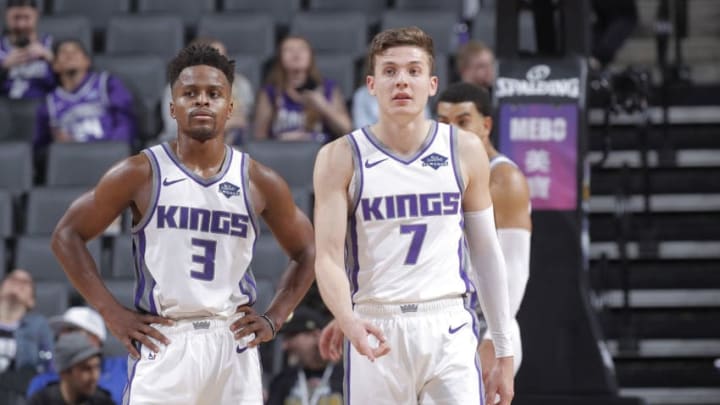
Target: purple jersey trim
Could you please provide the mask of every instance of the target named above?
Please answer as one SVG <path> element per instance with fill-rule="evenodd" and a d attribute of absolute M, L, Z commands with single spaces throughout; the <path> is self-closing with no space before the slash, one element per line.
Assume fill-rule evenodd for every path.
<path fill-rule="evenodd" d="M 350 229 L 351 245 L 351 254 L 353 258 L 353 267 L 351 270 L 350 280 L 352 285 L 351 300 L 357 292 L 359 288 L 358 282 L 359 266 L 358 248 L 357 233 L 357 221 L 354 215 L 349 220 Z"/>
<path fill-rule="evenodd" d="M 251 261 L 255 254 L 255 249 L 260 230 L 259 229 L 255 212 L 252 206 L 249 194 L 250 193 L 249 178 L 249 155 L 246 153 L 239 152 L 241 157 L 241 174 L 243 193 L 243 197 L 246 208 L 254 233 L 254 239 L 252 245 L 252 252 Z M 245 273 L 239 284 L 240 290 L 243 294 L 249 296 L 249 301 L 248 305 L 253 305 L 257 300 L 257 287 L 249 265 Z M 242 280 L 245 280 L 251 286 L 253 291 L 249 292 L 244 289 Z"/>
<path fill-rule="evenodd" d="M 349 340 L 345 339 L 344 362 L 345 377 L 344 382 L 344 401 L 345 405 L 350 405 L 351 389 L 350 377 L 351 375 L 351 353 L 352 347 Z"/>
<path fill-rule="evenodd" d="M 131 393 L 132 385 L 136 371 L 137 366 L 140 361 L 140 358 L 134 359 L 128 355 L 128 370 L 129 368 L 127 383 L 125 389 L 123 393 L 123 404 L 130 404 L 130 397 Z M 141 345 L 139 343 L 135 346 L 140 354 Z"/>
<path fill-rule="evenodd" d="M 148 209 L 138 223 L 131 229 L 132 233 L 137 233 L 143 231 L 154 214 L 159 200 L 159 196 L 161 189 L 161 175 L 158 161 L 154 153 L 150 148 L 143 151 L 148 158 L 151 166 L 153 187 L 153 191 L 151 195 L 151 199 L 149 204 Z"/>
<path fill-rule="evenodd" d="M 248 215 L 255 234 L 255 238 L 253 242 L 253 254 L 254 252 L 254 247 L 259 235 L 259 230 L 256 215 L 251 203 L 251 200 L 249 195 L 250 191 L 249 180 L 249 156 L 245 153 L 239 152 L 241 156 L 241 174 L 243 193 L 243 197 Z"/>
<path fill-rule="evenodd" d="M 464 183 L 462 179 L 461 172 L 461 168 L 459 167 L 460 159 L 459 155 L 457 155 L 458 151 L 456 150 L 458 141 L 457 137 L 457 133 L 454 127 L 450 126 L 449 142 L 450 144 L 451 158 L 454 176 L 461 196 L 462 197 L 464 193 Z"/>
<path fill-rule="evenodd" d="M 190 178 L 202 186 L 208 187 L 218 182 L 227 174 L 233 158 L 233 149 L 228 146 L 225 147 L 225 157 L 223 165 L 218 173 L 206 179 L 194 173 L 186 168 L 177 158 L 170 148 L 167 142 L 162 144 L 163 149 L 175 165 Z"/>
<path fill-rule="evenodd" d="M 356 172 L 359 173 L 359 184 L 357 187 L 357 192 L 355 193 L 357 197 L 354 202 L 352 210 L 353 215 L 354 215 L 360 202 L 362 195 L 364 182 L 364 178 L 362 164 L 362 157 L 357 142 L 352 134 L 349 134 L 348 137 L 354 153 L 356 157 L 356 161 L 358 166 Z"/>
<path fill-rule="evenodd" d="M 433 121 L 431 125 L 432 135 L 426 138 L 419 151 L 415 153 L 410 159 L 404 159 L 396 155 L 377 140 L 373 134 L 369 132 L 369 127 L 362 128 L 362 131 L 373 146 L 386 155 L 394 160 L 407 165 L 411 164 L 426 152 L 430 148 L 434 141 L 438 131 L 439 126 L 437 122 Z"/>
<path fill-rule="evenodd" d="M 138 253 L 135 258 L 135 263 L 137 275 L 136 284 L 136 288 L 134 302 L 135 308 L 139 310 L 145 310 L 141 306 L 141 299 L 144 294 L 145 282 L 144 271 L 142 267 L 143 266 L 143 262 L 142 258 L 144 254 L 144 246 L 141 245 L 139 239 L 144 235 L 144 231 L 136 233 L 136 237 L 133 240 L 134 251 Z"/>

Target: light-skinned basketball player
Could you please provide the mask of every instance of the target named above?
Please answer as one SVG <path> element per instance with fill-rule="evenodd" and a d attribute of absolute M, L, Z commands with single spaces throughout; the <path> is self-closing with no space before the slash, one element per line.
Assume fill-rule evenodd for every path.
<path fill-rule="evenodd" d="M 457 83 L 449 86 L 439 95 L 436 109 L 438 121 L 456 126 L 474 134 L 482 141 L 490 162 L 490 187 L 498 238 L 506 262 L 510 309 L 511 315 L 515 317 L 520 307 L 529 276 L 531 231 L 530 196 L 526 178 L 516 164 L 495 149 L 490 139 L 493 124 L 491 99 L 487 89 L 467 83 Z M 486 331 L 479 348 L 484 377 L 495 362 L 494 347 L 490 333 Z M 522 358 L 522 349 L 520 331 L 517 320 L 513 318 L 512 329 L 515 374 L 519 368 Z"/>
<path fill-rule="evenodd" d="M 181 51 L 168 65 L 168 75 L 172 89 L 171 113 L 178 125 L 177 141 L 154 146 L 117 164 L 104 175 L 95 188 L 74 202 L 60 221 L 53 236 L 52 247 L 72 283 L 87 301 L 99 311 L 110 330 L 130 352 L 129 381 L 123 402 L 135 404 L 262 404 L 261 373 L 257 345 L 271 339 L 307 291 L 313 280 L 314 247 L 312 228 L 308 219 L 295 205 L 287 184 L 274 172 L 223 143 L 224 124 L 232 113 L 231 89 L 235 64 L 209 46 L 191 46 Z M 129 207 L 133 216 L 133 247 L 137 284 L 133 310 L 123 307 L 106 288 L 86 245 Z M 292 261 L 270 306 L 261 316 L 251 306 L 256 298 L 255 281 L 248 269 L 261 215 Z"/>
<path fill-rule="evenodd" d="M 497 239 L 489 185 L 489 164 L 482 142 L 473 134 L 426 119 L 423 112 L 429 98 L 437 91 L 437 77 L 433 76 L 433 40 L 417 27 L 384 30 L 372 40 L 368 53 L 367 89 L 378 99 L 380 114 L 378 123 L 358 130 L 321 148 L 314 171 L 316 244 L 317 252 L 315 271 L 321 295 L 349 343 L 345 349 L 346 397 L 350 404 L 459 404 L 480 403 L 499 394 L 502 405 L 510 404 L 513 394 L 513 359 L 510 314 L 503 255 Z M 465 255 L 465 237 L 476 275 L 497 358 L 489 374 L 484 394 L 479 363 L 477 320 L 466 299 L 472 291 Z"/>

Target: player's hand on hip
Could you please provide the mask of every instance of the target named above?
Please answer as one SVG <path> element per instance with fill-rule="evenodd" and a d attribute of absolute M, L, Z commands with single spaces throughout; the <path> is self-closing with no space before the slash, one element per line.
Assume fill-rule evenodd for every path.
<path fill-rule="evenodd" d="M 243 313 L 243 316 L 231 324 L 230 329 L 236 340 L 240 340 L 246 337 L 254 334 L 254 338 L 246 345 L 251 348 L 255 347 L 261 343 L 269 341 L 274 338 L 272 329 L 267 320 L 260 315 L 250 306 L 241 306 L 237 308 L 236 313 Z"/>
<path fill-rule="evenodd" d="M 504 357 L 496 359 L 487 379 L 485 395 L 485 403 L 490 404 L 510 405 L 514 395 L 514 376 L 513 357 Z"/>
<path fill-rule="evenodd" d="M 345 325 L 341 326 L 342 331 L 358 352 L 358 353 L 367 357 L 372 361 L 390 352 L 390 349 L 381 330 L 376 326 L 370 322 L 354 318 Z"/>
<path fill-rule="evenodd" d="M 128 351 L 131 356 L 136 359 L 140 357 L 140 352 L 133 342 L 136 341 L 156 353 L 160 350 L 156 342 L 166 345 L 170 344 L 170 340 L 150 324 L 172 325 L 173 321 L 171 319 L 159 316 L 139 313 L 120 306 L 119 309 L 106 312 L 103 316 L 109 330 L 115 335 Z"/>
<path fill-rule="evenodd" d="M 344 335 L 336 320 L 332 320 L 324 327 L 321 333 L 319 343 L 319 348 L 322 359 L 338 362 L 341 358 L 343 350 L 343 341 Z"/>

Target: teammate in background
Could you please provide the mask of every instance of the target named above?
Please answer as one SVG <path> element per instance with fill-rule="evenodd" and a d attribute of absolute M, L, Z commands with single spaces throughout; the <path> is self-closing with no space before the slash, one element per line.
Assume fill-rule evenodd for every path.
<path fill-rule="evenodd" d="M 51 66 L 53 55 L 51 50 L 52 44 L 52 38 L 48 35 L 38 34 L 37 27 L 39 13 L 36 0 L 8 0 L 6 4 L 5 17 L 6 34 L 0 38 L 0 94 L 13 99 L 35 99 L 43 97 L 55 87 L 55 79 Z"/>
<path fill-rule="evenodd" d="M 488 91 L 484 88 L 466 83 L 457 83 L 449 86 L 439 95 L 436 109 L 438 121 L 454 125 L 462 129 L 475 134 L 482 142 L 490 162 L 490 192 L 493 203 L 498 239 L 506 262 L 510 309 L 511 316 L 516 317 L 522 301 L 529 276 L 531 231 L 530 200 L 529 191 L 525 177 L 515 163 L 497 151 L 489 140 L 493 122 L 491 101 Z M 479 350 L 484 374 L 495 361 L 493 341 L 489 331 L 484 334 Z M 517 320 L 513 318 L 512 331 L 515 374 L 519 368 L 522 360 L 521 334 Z"/>
<path fill-rule="evenodd" d="M 470 404 L 484 401 L 479 361 L 477 321 L 473 310 L 466 308 L 464 300 L 473 290 L 464 262 L 465 236 L 474 268 L 478 270 L 479 287 L 498 358 L 489 374 L 485 401 L 499 394 L 503 405 L 509 404 L 513 395 L 513 367 L 511 329 L 504 260 L 496 235 L 489 185 L 489 165 L 482 142 L 473 134 L 425 119 L 423 112 L 429 97 L 437 91 L 437 77 L 431 75 L 433 67 L 433 40 L 417 27 L 384 30 L 372 40 L 368 54 L 371 75 L 365 81 L 371 93 L 377 97 L 380 108 L 379 120 L 321 148 L 314 171 L 316 243 L 317 249 L 316 272 L 320 293 L 350 344 L 346 347 L 346 397 L 351 404 Z"/>
<path fill-rule="evenodd" d="M 308 219 L 294 203 L 287 184 L 274 172 L 223 143 L 224 126 L 233 109 L 231 90 L 235 63 L 208 46 L 191 46 L 182 50 L 169 64 L 168 74 L 173 96 L 172 113 L 178 124 L 178 140 L 150 148 L 117 164 L 106 173 L 95 188 L 74 202 L 59 223 L 53 235 L 52 247 L 70 279 L 86 300 L 99 311 L 111 331 L 129 350 L 129 381 L 124 400 L 133 404 L 217 404 L 224 403 L 262 404 L 261 370 L 256 345 L 272 339 L 306 292 L 313 280 L 314 249 L 312 227 Z M 135 310 L 124 308 L 106 288 L 85 245 L 129 206 L 133 213 L 133 247 L 137 277 Z M 261 316 L 250 307 L 256 300 L 255 280 L 248 269 L 258 228 L 257 216 L 262 216 L 292 261 L 269 308 Z"/>
<path fill-rule="evenodd" d="M 472 40 L 458 48 L 456 62 L 458 73 L 462 82 L 469 83 L 479 86 L 485 87 L 489 89 L 493 87 L 495 79 L 495 57 L 491 48 L 479 41 Z"/>

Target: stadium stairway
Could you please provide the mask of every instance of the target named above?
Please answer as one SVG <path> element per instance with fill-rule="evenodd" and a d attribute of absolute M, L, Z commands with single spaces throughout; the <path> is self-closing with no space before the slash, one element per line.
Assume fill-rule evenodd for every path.
<path fill-rule="evenodd" d="M 649 133 L 649 181 L 651 193 L 649 214 L 644 213 L 643 176 L 638 116 L 617 117 L 611 131 L 612 151 L 602 167 L 594 167 L 591 172 L 590 225 L 590 278 L 594 296 L 592 301 L 599 313 L 606 344 L 613 358 L 622 395 L 642 397 L 650 404 L 720 405 L 720 101 L 712 106 L 673 106 L 670 111 L 671 124 L 665 137 L 659 124 L 652 126 Z M 600 111 L 590 111 L 590 160 L 596 162 L 600 160 L 604 143 Z M 654 107 L 650 114 L 654 123 L 660 123 L 660 111 Z M 625 305 L 624 284 L 629 287 L 629 303 Z M 624 255 L 620 240 L 628 241 Z M 626 220 L 621 220 L 620 212 L 626 212 Z M 624 190 L 625 197 L 619 197 L 619 190 Z"/>

